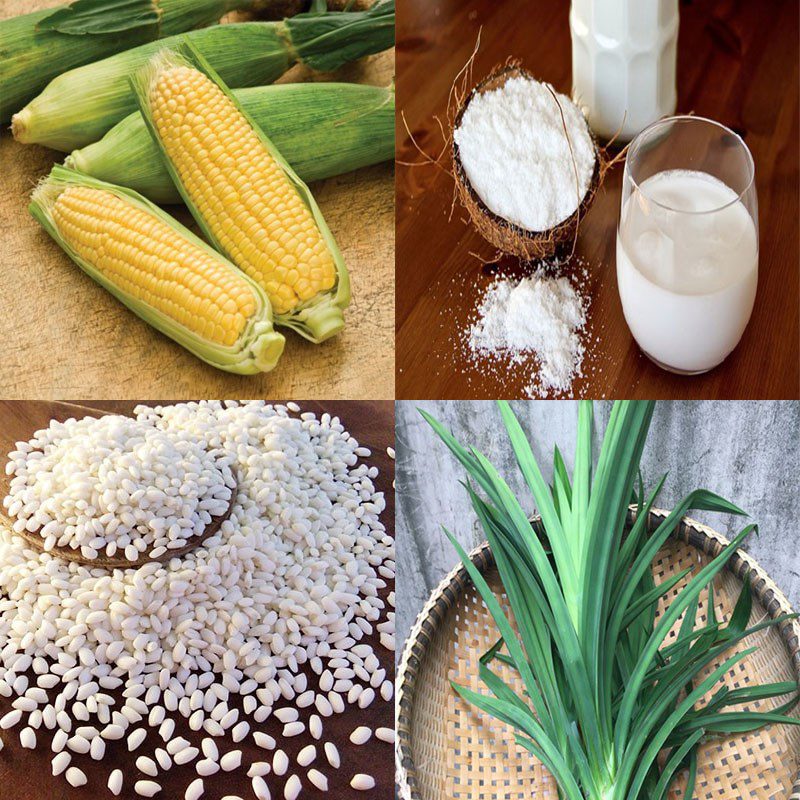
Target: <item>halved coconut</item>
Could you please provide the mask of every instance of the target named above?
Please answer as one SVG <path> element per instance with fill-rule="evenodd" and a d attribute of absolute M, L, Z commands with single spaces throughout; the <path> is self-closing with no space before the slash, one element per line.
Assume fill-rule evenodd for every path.
<path fill-rule="evenodd" d="M 489 208 L 471 183 L 464 166 L 455 134 L 453 138 L 453 159 L 454 173 L 460 199 L 480 234 L 500 250 L 527 260 L 538 260 L 551 257 L 561 248 L 574 240 L 579 222 L 588 212 L 600 181 L 600 158 L 595 141 L 585 120 L 581 114 L 581 120 L 589 137 L 594 155 L 594 168 L 582 199 L 575 210 L 567 217 L 544 230 L 530 230 L 505 218 Z M 461 105 L 456 115 L 453 126 L 454 133 L 461 126 L 465 112 L 475 96 L 501 88 L 509 79 L 520 77 L 537 81 L 531 73 L 515 64 L 511 64 L 497 69 L 477 85 Z M 568 168 L 574 169 L 571 162 Z M 537 187 L 531 187 L 532 193 Z"/>

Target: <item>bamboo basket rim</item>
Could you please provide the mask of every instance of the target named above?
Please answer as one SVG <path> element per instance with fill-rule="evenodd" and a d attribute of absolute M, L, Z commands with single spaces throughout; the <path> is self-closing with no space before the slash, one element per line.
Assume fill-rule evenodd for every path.
<path fill-rule="evenodd" d="M 411 727 L 417 675 L 426 656 L 427 646 L 439 624 L 455 605 L 471 580 L 464 566 L 459 562 L 440 582 L 418 615 L 406 641 L 397 674 L 396 730 L 397 734 L 395 753 L 397 787 L 401 800 L 425 800 L 419 790 L 415 764 L 411 744 L 412 734 Z M 744 582 L 748 574 L 752 594 L 763 606 L 770 618 L 794 612 L 786 596 L 754 558 L 739 548 L 724 568 Z M 726 537 L 704 524 L 685 515 L 669 538 L 677 538 L 713 558 L 730 542 Z M 800 682 L 800 622 L 794 618 L 777 626 L 799 686 Z M 469 553 L 470 559 L 483 574 L 495 566 L 488 542 L 484 541 Z M 648 527 L 668 516 L 669 510 L 652 508 L 649 514 Z M 800 800 L 800 770 L 798 770 L 791 796 L 786 800 Z M 636 515 L 631 507 L 629 522 Z M 532 522 L 538 521 L 540 517 L 534 516 Z"/>

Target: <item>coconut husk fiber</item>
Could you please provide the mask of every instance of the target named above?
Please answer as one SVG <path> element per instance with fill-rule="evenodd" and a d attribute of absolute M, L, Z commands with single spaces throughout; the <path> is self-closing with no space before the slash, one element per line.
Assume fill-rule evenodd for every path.
<path fill-rule="evenodd" d="M 536 232 L 525 229 L 496 214 L 487 207 L 471 185 L 461 161 L 458 146 L 453 136 L 452 150 L 453 170 L 459 198 L 481 236 L 501 251 L 529 261 L 536 261 L 553 257 L 568 247 L 574 247 L 580 222 L 586 215 L 592 203 L 605 171 L 604 158 L 592 136 L 596 154 L 595 167 L 589 186 L 579 206 L 572 215 L 549 230 Z M 476 85 L 460 104 L 452 125 L 453 131 L 459 127 L 465 111 L 474 96 L 502 87 L 512 77 L 522 77 L 537 80 L 532 74 L 514 61 L 497 67 L 485 78 Z"/>

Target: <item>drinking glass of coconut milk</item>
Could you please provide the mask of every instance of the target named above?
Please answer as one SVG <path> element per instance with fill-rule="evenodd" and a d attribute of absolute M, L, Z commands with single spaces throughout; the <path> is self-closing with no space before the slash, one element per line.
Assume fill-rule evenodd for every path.
<path fill-rule="evenodd" d="M 753 158 L 742 138 L 721 124 L 704 118 L 683 116 L 657 121 L 640 133 L 631 144 L 625 164 L 616 253 L 618 287 L 626 321 L 641 350 L 658 365 L 676 373 L 695 374 L 708 371 L 723 361 L 738 344 L 750 317 L 756 295 L 758 254 L 758 220 Z"/>

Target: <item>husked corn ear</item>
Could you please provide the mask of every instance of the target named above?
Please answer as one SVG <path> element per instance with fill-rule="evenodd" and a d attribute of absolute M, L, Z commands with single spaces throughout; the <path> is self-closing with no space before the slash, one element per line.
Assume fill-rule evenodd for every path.
<path fill-rule="evenodd" d="M 232 346 L 243 332 L 248 318 L 257 310 L 253 289 L 237 274 L 182 237 L 164 222 L 129 204 L 107 191 L 83 186 L 72 186 L 61 193 L 53 206 L 53 218 L 64 239 L 84 258 L 127 293 L 174 319 L 197 335 L 225 346 Z"/>
<path fill-rule="evenodd" d="M 150 93 L 153 119 L 165 149 L 192 200 L 217 239 L 231 259 L 266 290 L 277 314 L 291 312 L 297 305 L 334 286 L 336 275 L 333 259 L 311 213 L 282 169 L 243 116 L 223 92 L 202 72 L 187 66 L 176 66 L 162 70 Z"/>
<path fill-rule="evenodd" d="M 188 49 L 196 61 L 168 49 L 159 53 L 133 81 L 145 122 L 165 158 L 166 165 L 191 212 L 215 246 L 266 292 L 274 308 L 276 325 L 288 325 L 316 343 L 336 334 L 343 326 L 342 308 L 349 302 L 349 282 L 341 255 L 309 190 L 211 70 L 199 54 Z"/>
<path fill-rule="evenodd" d="M 245 375 L 273 368 L 283 350 L 284 338 L 273 330 L 271 305 L 264 291 L 236 267 L 154 205 L 132 191 L 101 182 L 57 165 L 34 193 L 29 210 L 80 267 L 138 315 L 207 362 L 219 368 Z"/>

